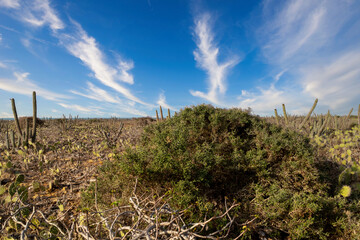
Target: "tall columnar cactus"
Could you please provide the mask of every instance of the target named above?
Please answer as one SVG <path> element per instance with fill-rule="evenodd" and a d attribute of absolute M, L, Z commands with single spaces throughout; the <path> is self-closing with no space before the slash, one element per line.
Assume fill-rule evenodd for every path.
<path fill-rule="evenodd" d="M 289 124 L 287 115 L 285 105 L 286 104 L 282 104 L 285 121 L 285 124 L 288 125 Z"/>
<path fill-rule="evenodd" d="M 157 109 L 156 112 L 156 120 L 159 121 L 159 117 Z"/>
<path fill-rule="evenodd" d="M 12 110 L 13 111 L 14 119 L 17 131 L 18 131 L 19 138 L 22 138 L 22 132 L 20 126 L 18 117 L 15 103 L 15 99 L 13 98 L 11 98 Z"/>
<path fill-rule="evenodd" d="M 331 116 L 330 114 L 330 110 L 328 110 L 328 112 L 326 116 L 325 120 L 322 125 L 318 132 L 317 131 L 317 135 L 321 135 L 324 130 L 328 124 L 329 121 Z"/>
<path fill-rule="evenodd" d="M 33 91 L 33 122 L 32 129 L 33 127 L 32 132 L 31 140 L 34 144 L 36 140 L 36 130 L 37 120 L 36 122 L 37 118 L 37 108 L 36 93 L 37 92 Z"/>
<path fill-rule="evenodd" d="M 14 98 L 11 98 L 12 109 L 15 123 L 18 134 L 18 146 L 21 146 L 22 141 L 26 145 L 28 142 L 29 137 L 31 137 L 31 141 L 34 143 L 36 140 L 36 136 L 37 116 L 37 110 L 36 93 L 37 92 L 33 91 L 33 118 L 32 131 L 30 134 L 29 127 L 29 122 L 27 118 L 26 121 L 26 131 L 23 133 L 21 129 L 17 113 L 16 106 Z M 16 144 L 15 141 L 13 141 L 13 146 L 14 148 Z"/>
<path fill-rule="evenodd" d="M 164 120 L 162 108 L 160 105 L 160 110 L 161 120 Z"/>
<path fill-rule="evenodd" d="M 274 109 L 277 126 L 278 125 L 280 124 L 279 119 L 278 112 L 277 114 L 277 109 Z"/>
<path fill-rule="evenodd" d="M 307 115 L 300 125 L 299 128 L 300 130 L 308 120 L 310 117 L 317 104 L 318 100 L 319 99 L 316 99 L 312 107 Z"/>
<path fill-rule="evenodd" d="M 351 116 L 353 109 L 354 108 L 351 108 L 346 118 L 346 120 L 349 120 Z"/>
<path fill-rule="evenodd" d="M 347 116 L 343 118 L 343 121 L 341 123 L 341 129 L 345 129 L 349 127 L 350 123 L 349 119 L 350 120 L 353 109 L 354 108 L 351 108 Z"/>
<path fill-rule="evenodd" d="M 358 112 L 358 124 L 360 127 L 360 105 L 359 103 Z"/>
<path fill-rule="evenodd" d="M 25 145 L 27 144 L 29 139 L 30 133 L 29 128 L 30 128 L 29 124 L 30 126 L 29 119 L 30 118 L 26 118 L 26 127 L 24 141 L 25 141 Z"/>

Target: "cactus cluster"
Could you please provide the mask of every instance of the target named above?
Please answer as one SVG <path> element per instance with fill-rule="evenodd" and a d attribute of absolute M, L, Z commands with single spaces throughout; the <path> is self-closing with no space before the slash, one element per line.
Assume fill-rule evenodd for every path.
<path fill-rule="evenodd" d="M 14 117 L 14 121 L 17 133 L 17 142 L 15 139 L 15 135 L 14 131 L 10 130 L 10 135 L 9 137 L 9 132 L 7 129 L 5 137 L 6 137 L 5 143 L 6 141 L 6 146 L 8 149 L 12 148 L 16 148 L 22 146 L 26 146 L 28 143 L 30 139 L 34 144 L 36 141 L 36 135 L 37 121 L 38 123 L 37 116 L 37 108 L 36 93 L 34 90 L 32 95 L 33 99 L 33 110 L 32 125 L 32 129 L 30 132 L 30 124 L 29 120 L 32 118 L 25 118 L 25 129 L 23 132 L 22 130 L 18 116 L 16 108 L 15 99 L 13 98 L 9 99 L 11 100 L 12 109 Z"/>
<path fill-rule="evenodd" d="M 159 118 L 159 115 L 157 109 L 156 112 L 156 119 L 159 123 L 160 119 L 161 121 L 165 119 L 164 118 L 163 111 L 161 106 L 159 106 L 160 112 L 160 117 L 162 118 Z M 168 107 L 168 117 L 167 115 L 166 119 L 170 119 L 171 117 L 170 110 Z M 174 115 L 178 114 L 176 112 L 175 111 Z"/>
<path fill-rule="evenodd" d="M 331 115 L 329 110 L 326 115 L 319 115 L 313 114 L 315 108 L 318 102 L 318 99 L 315 99 L 314 103 L 306 116 L 307 117 L 295 116 L 289 116 L 286 111 L 285 104 L 282 104 L 283 111 L 284 117 L 282 121 L 278 114 L 277 109 L 274 109 L 275 116 L 274 119 L 277 125 L 283 125 L 294 130 L 296 130 L 309 135 L 312 138 L 316 136 L 320 136 L 325 133 L 328 129 L 337 130 L 341 130 L 350 129 L 352 126 L 351 115 L 353 111 L 353 107 L 349 112 L 347 116 L 340 117 L 335 115 Z M 358 123 L 360 126 L 360 105 L 359 103 L 358 118 Z"/>
<path fill-rule="evenodd" d="M 70 113 L 68 117 L 68 119 L 63 113 L 63 118 L 58 120 L 60 121 L 60 126 L 62 131 L 66 131 L 71 130 L 74 125 L 78 122 L 79 116 L 73 117 Z"/>
<path fill-rule="evenodd" d="M 307 115 L 301 124 L 300 124 L 299 128 L 300 130 L 309 119 L 311 115 L 317 104 L 318 100 L 319 99 L 316 99 L 312 107 Z M 329 112 L 328 113 L 329 115 Z"/>
<path fill-rule="evenodd" d="M 321 116 L 314 120 L 313 126 L 310 132 L 310 137 L 318 136 L 322 135 L 323 132 L 327 126 L 329 122 L 330 118 L 331 115 L 329 109 L 328 112 L 326 116 L 325 117 Z"/>

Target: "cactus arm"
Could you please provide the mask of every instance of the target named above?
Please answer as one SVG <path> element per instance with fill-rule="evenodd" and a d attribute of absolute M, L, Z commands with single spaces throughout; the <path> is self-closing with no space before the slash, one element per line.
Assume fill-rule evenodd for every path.
<path fill-rule="evenodd" d="M 30 131 L 29 130 L 29 126 L 30 128 L 29 124 L 30 126 L 29 119 L 30 118 L 26 118 L 26 128 L 24 142 L 25 140 L 25 145 L 29 144 L 28 143 Z"/>
<path fill-rule="evenodd" d="M 156 120 L 159 121 L 159 117 L 157 109 L 156 112 Z"/>
<path fill-rule="evenodd" d="M 346 118 L 346 120 L 349 120 L 351 116 L 351 114 L 353 110 L 353 109 L 352 107 L 348 114 Z"/>
<path fill-rule="evenodd" d="M 308 120 L 310 117 L 317 104 L 318 100 L 319 99 L 316 99 L 312 107 L 306 117 L 302 122 L 299 127 L 300 130 Z"/>
<path fill-rule="evenodd" d="M 36 140 L 36 131 L 37 110 L 37 108 L 36 93 L 37 92 L 33 91 L 33 119 L 32 134 L 31 138 L 32 138 L 31 140 L 34 144 Z"/>
<path fill-rule="evenodd" d="M 19 137 L 20 138 L 22 138 L 22 132 L 20 126 L 18 117 L 16 109 L 15 100 L 14 98 L 11 98 L 12 110 L 13 111 L 14 119 L 16 127 Z"/>
<path fill-rule="evenodd" d="M 161 105 L 160 108 L 161 120 L 164 120 L 163 113 Z"/>
<path fill-rule="evenodd" d="M 288 119 L 286 112 L 285 104 L 282 104 L 285 121 L 285 124 L 288 125 L 289 124 Z"/>
<path fill-rule="evenodd" d="M 317 135 L 321 135 L 321 134 L 327 125 L 329 121 L 331 114 L 330 116 L 330 111 L 329 109 L 326 117 L 326 118 L 324 122 L 319 130 Z"/>

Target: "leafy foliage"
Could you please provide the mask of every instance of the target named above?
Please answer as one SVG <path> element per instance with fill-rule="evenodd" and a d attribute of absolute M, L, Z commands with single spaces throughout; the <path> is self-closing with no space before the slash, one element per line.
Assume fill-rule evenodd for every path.
<path fill-rule="evenodd" d="M 345 205 L 344 199 L 328 196 L 328 188 L 322 179 L 316 166 L 315 150 L 310 143 L 309 139 L 298 133 L 272 125 L 239 109 L 221 109 L 206 105 L 183 109 L 179 114 L 170 119 L 151 125 L 146 128 L 140 144 L 135 148 L 128 148 L 124 154 L 118 155 L 116 161 L 107 163 L 102 169 L 98 181 L 99 186 L 97 195 L 98 201 L 104 204 L 109 203 L 109 199 L 126 201 L 131 183 L 137 178 L 145 191 L 152 191 L 159 194 L 168 193 L 172 205 L 179 209 L 189 208 L 188 218 L 194 221 L 202 219 L 205 215 L 218 213 L 225 198 L 235 199 L 242 206 L 237 209 L 238 223 L 249 222 L 254 216 L 258 219 L 242 229 L 233 229 L 234 235 L 247 231 L 243 236 L 258 237 L 259 232 L 265 232 L 272 237 L 288 237 L 296 239 L 309 238 L 323 238 L 339 236 L 345 231 L 346 226 L 337 223 L 347 219 L 341 208 Z M 94 195 L 94 185 L 84 196 L 84 204 L 90 204 Z M 212 228 L 221 228 L 223 224 L 219 221 Z"/>

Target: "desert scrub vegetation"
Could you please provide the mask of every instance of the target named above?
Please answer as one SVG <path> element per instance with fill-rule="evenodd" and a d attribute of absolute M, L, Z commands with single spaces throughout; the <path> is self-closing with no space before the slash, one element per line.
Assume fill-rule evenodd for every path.
<path fill-rule="evenodd" d="M 1 120 L 0 137 L 0 239 L 82 239 L 82 234 L 84 228 L 82 211 L 78 207 L 80 203 L 80 193 L 96 178 L 97 168 L 102 162 L 112 158 L 113 154 L 120 153 L 127 145 L 135 145 L 142 131 L 143 126 L 139 126 L 139 121 L 128 119 L 99 119 L 93 120 L 68 118 L 64 119 L 44 119 L 44 124 L 37 127 L 37 138 L 36 142 L 29 141 L 27 145 L 7 145 L 6 133 L 11 130 L 15 133 L 16 127 L 13 120 Z M 101 131 L 111 136 L 117 136 L 117 139 L 110 138 L 110 144 Z M 118 136 L 120 124 L 123 126 L 120 136 Z M 69 122 L 65 124 L 69 127 L 64 128 L 64 121 Z"/>
<path fill-rule="evenodd" d="M 351 116 L 351 110 L 347 116 L 317 115 L 313 113 L 317 100 L 307 116 L 290 116 L 283 105 L 283 117 L 260 117 L 251 115 L 249 110 L 215 108 L 209 105 L 203 105 L 186 108 L 171 118 L 169 109 L 166 117 L 160 109 L 156 123 L 153 118 L 116 119 L 82 119 L 70 116 L 59 119 L 44 119 L 43 124 L 37 122 L 35 142 L 31 138 L 31 119 L 20 118 L 21 136 L 14 121 L 0 120 L 0 239 L 360 239 L 359 211 L 359 130 L 360 116 Z M 17 142 L 27 136 L 29 141 Z"/>
<path fill-rule="evenodd" d="M 357 222 L 359 215 L 359 198 L 348 199 L 348 187 L 336 191 L 332 181 L 340 177 L 341 164 L 332 163 L 330 169 L 326 164 L 327 158 L 319 152 L 313 140 L 296 131 L 271 124 L 240 109 L 219 109 L 206 104 L 190 108 L 186 108 L 174 117 L 147 126 L 139 143 L 135 146 L 129 147 L 121 154 L 115 154 L 115 160 L 106 162 L 100 169 L 96 183 L 92 184 L 82 196 L 82 207 L 92 212 L 103 211 L 118 206 L 131 204 L 134 194 L 133 188 L 136 184 L 136 196 L 151 196 L 154 201 L 166 199 L 168 209 L 181 212 L 181 223 L 178 227 L 188 229 L 187 233 L 206 238 L 214 238 L 224 236 L 228 239 L 257 239 L 264 236 L 274 239 L 330 239 L 342 238 L 353 239 L 359 236 L 359 226 Z M 121 224 L 129 224 L 128 232 L 143 228 L 142 237 L 163 231 L 162 238 L 178 236 L 180 240 L 180 229 L 175 236 L 166 231 L 160 220 L 168 221 L 160 218 L 155 232 L 146 228 L 146 224 L 141 226 L 139 218 L 127 219 Z M 207 222 L 196 228 L 188 228 L 202 222 Z M 335 176 L 325 178 L 330 173 Z M 229 211 L 229 202 L 233 203 Z M 210 219 L 210 215 L 219 217 Z M 126 233 L 120 231 L 119 236 Z M 100 221 L 105 216 L 99 216 Z M 157 208 L 153 208 L 154 215 Z"/>

